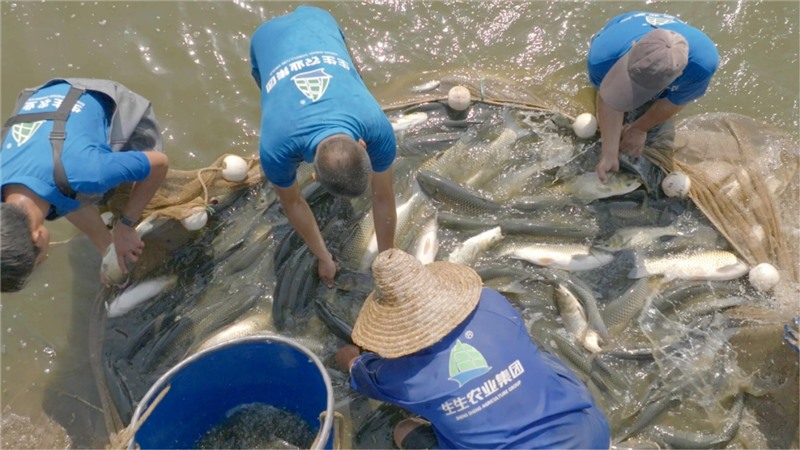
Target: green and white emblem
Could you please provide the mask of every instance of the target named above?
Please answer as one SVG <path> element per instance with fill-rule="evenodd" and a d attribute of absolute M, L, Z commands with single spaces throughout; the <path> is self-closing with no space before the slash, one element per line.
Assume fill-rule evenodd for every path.
<path fill-rule="evenodd" d="M 660 15 L 646 15 L 646 20 L 651 26 L 657 27 L 676 22 L 672 17 Z"/>
<path fill-rule="evenodd" d="M 323 69 L 317 69 L 310 72 L 306 72 L 295 75 L 291 79 L 302 93 L 313 102 L 315 102 L 322 97 L 330 83 L 331 75 L 325 73 Z"/>
<path fill-rule="evenodd" d="M 44 122 L 45 121 L 36 121 L 38 122 L 19 123 L 14 125 L 11 130 L 12 136 L 16 142 L 18 146 L 21 146 L 31 138 Z"/>
<path fill-rule="evenodd" d="M 473 379 L 487 372 L 491 369 L 488 365 L 486 360 L 480 352 L 471 345 L 463 343 L 459 339 L 451 350 L 449 360 L 449 370 L 450 380 L 455 381 L 461 386 Z"/>

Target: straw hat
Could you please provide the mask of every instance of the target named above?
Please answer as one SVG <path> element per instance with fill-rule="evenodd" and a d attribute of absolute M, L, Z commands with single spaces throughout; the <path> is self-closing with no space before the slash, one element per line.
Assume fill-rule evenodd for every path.
<path fill-rule="evenodd" d="M 480 298 L 482 283 L 480 276 L 472 269 L 466 266 L 440 261 L 424 265 L 414 257 L 398 249 L 390 249 L 379 254 L 372 265 L 376 288 L 366 299 L 354 326 L 352 334 L 353 343 L 387 358 L 394 358 L 411 354 L 436 343 L 459 325 L 475 308 Z"/>

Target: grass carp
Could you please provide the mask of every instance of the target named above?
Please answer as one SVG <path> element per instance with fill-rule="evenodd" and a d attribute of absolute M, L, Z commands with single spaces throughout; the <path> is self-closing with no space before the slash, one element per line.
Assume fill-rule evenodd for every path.
<path fill-rule="evenodd" d="M 629 278 L 641 278 L 654 275 L 663 275 L 667 281 L 674 279 L 695 280 L 713 280 L 720 281 L 736 279 L 747 273 L 749 269 L 748 265 L 742 261 L 732 252 L 720 250 L 710 250 L 684 254 L 674 254 L 656 258 L 637 258 L 636 267 L 628 274 Z"/>
<path fill-rule="evenodd" d="M 587 271 L 601 267 L 611 262 L 615 258 L 613 254 L 602 249 L 579 243 L 532 243 L 512 242 L 502 246 L 498 253 L 502 256 L 509 256 L 527 261 L 537 265 L 556 268 L 571 271 Z"/>

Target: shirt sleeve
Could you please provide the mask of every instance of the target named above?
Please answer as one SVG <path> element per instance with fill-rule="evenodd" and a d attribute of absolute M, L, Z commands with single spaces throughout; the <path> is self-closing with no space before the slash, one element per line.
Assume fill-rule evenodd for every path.
<path fill-rule="evenodd" d="M 281 157 L 281 152 L 277 150 L 269 152 L 265 151 L 263 141 L 260 151 L 260 161 L 265 174 L 268 180 L 275 185 L 282 188 L 287 188 L 292 186 L 295 182 L 297 169 L 299 165 L 299 161 L 293 161 L 289 159 Z"/>
<path fill-rule="evenodd" d="M 252 76 L 258 85 L 260 90 L 262 88 L 261 79 L 257 61 L 254 48 L 251 44 L 250 49 L 251 71 Z"/>
<path fill-rule="evenodd" d="M 144 153 L 140 151 L 127 151 L 123 152 L 111 152 L 105 153 L 99 158 L 98 165 L 98 186 L 92 191 L 99 192 L 105 192 L 118 186 L 123 183 L 135 182 L 144 180 L 149 176 L 151 167 L 148 159 Z"/>
<path fill-rule="evenodd" d="M 393 129 L 390 122 L 383 112 L 380 110 L 380 116 L 370 128 L 370 134 L 365 141 L 367 145 L 367 151 L 370 158 L 372 169 L 375 173 L 380 173 L 385 171 L 391 167 L 396 155 L 396 141 Z"/>
<path fill-rule="evenodd" d="M 701 69 L 692 71 L 688 75 L 687 79 L 681 81 L 680 88 L 670 92 L 665 96 L 669 101 L 676 105 L 684 105 L 696 99 L 701 97 L 705 94 L 715 72 L 710 72 Z"/>
<path fill-rule="evenodd" d="M 365 353 L 356 358 L 351 367 L 350 372 L 351 377 L 350 384 L 352 389 L 362 394 L 371 398 L 383 401 L 388 401 L 388 398 L 381 393 L 378 387 L 377 380 L 377 373 L 382 365 L 382 359 L 377 355 L 370 353 Z"/>

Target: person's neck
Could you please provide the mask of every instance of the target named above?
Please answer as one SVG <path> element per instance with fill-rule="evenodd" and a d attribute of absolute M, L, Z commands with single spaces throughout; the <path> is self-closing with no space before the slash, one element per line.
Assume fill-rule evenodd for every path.
<path fill-rule="evenodd" d="M 45 200 L 23 185 L 16 184 L 12 184 L 3 187 L 3 196 L 5 202 L 18 206 L 24 209 L 30 219 L 32 229 L 35 229 L 42 225 L 50 209 L 50 203 Z"/>

